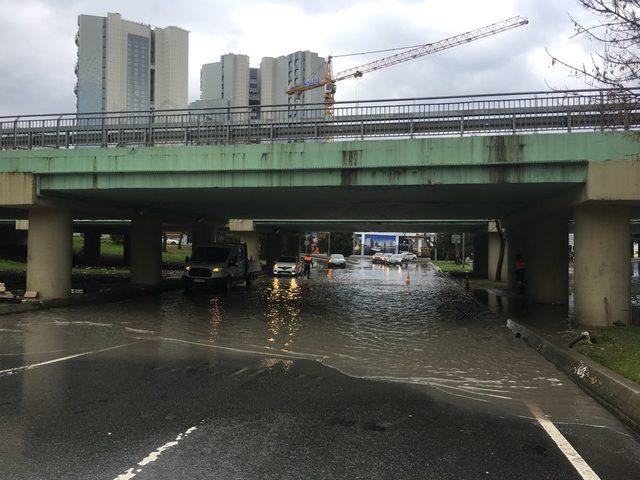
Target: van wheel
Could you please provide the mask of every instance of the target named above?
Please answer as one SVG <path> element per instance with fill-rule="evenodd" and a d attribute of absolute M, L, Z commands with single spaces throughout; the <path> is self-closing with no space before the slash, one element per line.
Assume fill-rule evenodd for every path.
<path fill-rule="evenodd" d="M 230 292 L 232 285 L 232 281 L 231 277 L 227 277 L 224 282 L 223 288 L 223 292 L 226 294 Z"/>
<path fill-rule="evenodd" d="M 191 280 L 189 279 L 184 279 L 183 282 L 184 291 L 187 293 L 191 292 L 193 289 L 193 285 Z"/>

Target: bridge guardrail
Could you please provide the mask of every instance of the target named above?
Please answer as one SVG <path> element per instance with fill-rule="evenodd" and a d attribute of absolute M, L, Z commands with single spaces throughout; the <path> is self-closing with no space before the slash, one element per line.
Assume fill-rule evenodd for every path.
<path fill-rule="evenodd" d="M 354 140 L 368 138 L 392 138 L 436 136 L 453 136 L 573 131 L 634 130 L 640 125 L 639 90 L 581 90 L 423 98 L 335 103 L 333 116 L 325 116 L 323 104 L 295 104 L 207 109 L 51 114 L 0 116 L 0 149 L 12 149 L 176 145 L 217 145 L 282 142 Z"/>

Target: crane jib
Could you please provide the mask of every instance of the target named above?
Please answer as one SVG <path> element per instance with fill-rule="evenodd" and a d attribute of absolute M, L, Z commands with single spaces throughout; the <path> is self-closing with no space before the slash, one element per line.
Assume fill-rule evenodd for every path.
<path fill-rule="evenodd" d="M 327 60 L 325 78 L 321 79 L 314 78 L 300 85 L 295 86 L 287 90 L 288 94 L 298 93 L 331 84 L 344 79 L 361 77 L 366 73 L 374 71 L 428 55 L 471 42 L 509 30 L 528 24 L 530 22 L 525 18 L 517 16 L 435 42 L 413 47 L 399 53 L 378 59 L 362 65 L 339 72 L 335 76 L 331 76 L 331 56 Z M 334 90 L 325 93 L 325 103 L 328 105 L 333 103 Z"/>
<path fill-rule="evenodd" d="M 517 16 L 512 18 L 435 42 L 426 44 L 386 57 L 337 73 L 332 80 L 337 81 L 356 76 L 400 63 L 444 50 L 467 43 L 528 24 L 528 20 L 522 17 Z"/>

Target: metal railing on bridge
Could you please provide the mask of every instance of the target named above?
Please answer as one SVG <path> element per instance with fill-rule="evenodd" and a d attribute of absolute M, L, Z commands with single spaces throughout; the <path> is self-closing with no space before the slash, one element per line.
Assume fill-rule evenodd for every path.
<path fill-rule="evenodd" d="M 352 140 L 380 138 L 414 138 L 434 136 L 498 135 L 584 131 L 635 130 L 640 124 L 640 109 L 637 92 L 633 90 L 585 90 L 580 90 L 381 100 L 335 103 L 333 116 L 325 116 L 323 104 L 295 104 L 281 105 L 201 109 L 0 116 L 0 149 L 13 149 L 181 145 L 215 145 Z"/>

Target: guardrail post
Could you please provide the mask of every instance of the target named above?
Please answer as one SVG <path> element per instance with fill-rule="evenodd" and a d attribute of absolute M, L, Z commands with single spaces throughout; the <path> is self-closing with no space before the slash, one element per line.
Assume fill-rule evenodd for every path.
<path fill-rule="evenodd" d="M 32 121 L 30 120 L 28 120 L 28 149 L 31 150 L 33 146 L 33 134 L 31 129 Z"/>
<path fill-rule="evenodd" d="M 274 139 L 274 126 L 272 121 L 270 124 L 269 130 L 270 138 L 270 143 L 273 143 Z"/>
<path fill-rule="evenodd" d="M 16 117 L 16 118 L 14 121 L 13 140 L 13 148 L 14 150 L 17 149 L 17 130 L 18 122 L 20 117 Z"/>
<path fill-rule="evenodd" d="M 183 140 L 185 145 L 189 145 L 189 128 L 187 124 L 185 124 L 185 114 L 181 115 L 181 127 L 183 128 L 184 132 L 184 138 Z"/>
<path fill-rule="evenodd" d="M 602 91 L 600 91 L 600 104 L 601 128 L 601 132 L 604 132 L 605 128 L 605 123 L 604 102 L 604 96 Z"/>
<path fill-rule="evenodd" d="M 152 107 L 149 112 L 148 121 L 147 133 L 147 137 L 145 141 L 145 146 L 152 146 L 153 144 L 153 117 L 154 111 Z"/>
<path fill-rule="evenodd" d="M 102 115 L 101 120 L 101 144 L 102 148 L 107 146 L 107 140 L 105 128 L 105 117 L 106 116 Z"/>
<path fill-rule="evenodd" d="M 60 129 L 61 117 L 58 117 L 56 123 L 56 149 L 59 149 L 60 145 Z"/>
<path fill-rule="evenodd" d="M 197 140 L 196 144 L 199 145 L 200 145 L 201 141 L 201 116 L 199 113 L 197 116 Z"/>
<path fill-rule="evenodd" d="M 460 136 L 463 137 L 464 133 L 464 117 L 465 116 L 461 115 L 460 120 L 459 127 L 460 125 Z"/>
<path fill-rule="evenodd" d="M 515 134 L 517 129 L 516 124 L 516 115 L 514 114 L 512 114 L 512 133 Z"/>
<path fill-rule="evenodd" d="M 364 140 L 364 120 L 361 120 L 360 128 L 360 132 L 361 140 Z"/>
<path fill-rule="evenodd" d="M 567 124 L 567 130 L 570 134 L 572 130 L 572 121 L 571 112 L 569 111 L 567 111 L 567 120 L 566 118 Z"/>
<path fill-rule="evenodd" d="M 414 122 L 413 117 L 410 121 L 409 128 L 410 139 L 413 139 L 414 137 Z"/>

